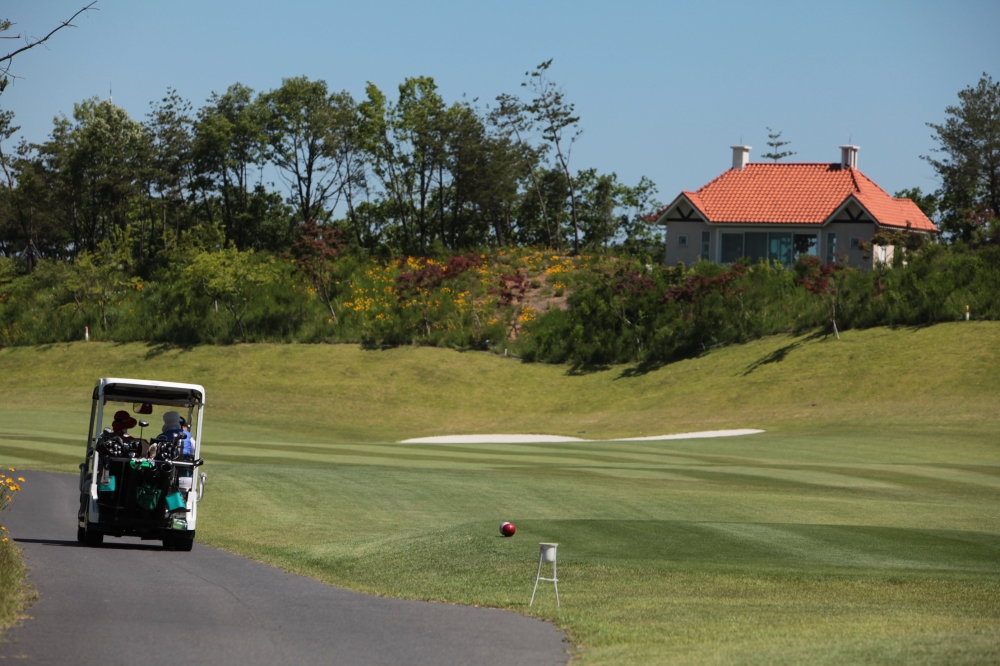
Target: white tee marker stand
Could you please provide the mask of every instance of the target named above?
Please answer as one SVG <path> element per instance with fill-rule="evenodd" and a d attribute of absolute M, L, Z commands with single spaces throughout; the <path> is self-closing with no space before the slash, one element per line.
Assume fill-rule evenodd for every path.
<path fill-rule="evenodd" d="M 556 563 L 557 543 L 540 543 L 540 549 L 538 569 L 534 588 L 529 607 L 533 604 L 539 581 L 549 581 L 554 583 L 557 604 L 557 608 L 560 607 L 558 588 L 558 582 L 556 568 Z M 541 577 L 541 569 L 544 561 L 552 563 L 553 569 L 553 574 L 551 578 Z"/>

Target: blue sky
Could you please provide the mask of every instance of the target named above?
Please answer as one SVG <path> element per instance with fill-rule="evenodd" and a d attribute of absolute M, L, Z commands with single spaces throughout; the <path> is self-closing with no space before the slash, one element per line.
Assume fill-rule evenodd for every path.
<path fill-rule="evenodd" d="M 860 145 L 859 168 L 890 192 L 917 185 L 927 192 L 937 186 L 932 170 L 919 158 L 934 148 L 927 122 L 941 122 L 960 89 L 975 84 L 984 71 L 1000 79 L 1000 3 L 995 1 L 907 2 L 634 2 L 623 4 L 584 2 L 361 2 L 194 0 L 148 1 L 98 0 L 99 10 L 77 19 L 78 28 L 61 31 L 47 45 L 18 56 L 12 70 L 20 77 L 0 98 L 0 107 L 13 110 L 26 140 L 42 141 L 51 130 L 52 118 L 88 96 L 106 97 L 112 85 L 114 101 L 140 120 L 170 86 L 199 107 L 209 95 L 239 81 L 259 91 L 277 87 L 283 77 L 302 75 L 326 80 L 331 89 L 346 89 L 360 99 L 368 79 L 389 93 L 407 76 L 432 75 L 449 102 L 465 94 L 486 104 L 502 92 L 520 93 L 525 71 L 553 57 L 552 75 L 578 109 L 583 133 L 573 151 L 571 167 L 613 172 L 630 185 L 646 174 L 659 186 L 661 200 L 669 201 L 682 189 L 696 189 L 731 165 L 730 145 L 742 140 L 753 147 L 751 161 L 766 151 L 766 125 L 781 131 L 800 161 L 836 161 L 847 138 Z M 0 13 L 18 24 L 13 31 L 40 36 L 82 6 L 86 0 L 5 0 Z"/>

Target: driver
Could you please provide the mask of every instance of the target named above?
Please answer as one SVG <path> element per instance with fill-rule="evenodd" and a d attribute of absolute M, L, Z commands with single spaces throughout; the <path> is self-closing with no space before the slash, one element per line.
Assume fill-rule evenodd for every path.
<path fill-rule="evenodd" d="M 115 413 L 112 428 L 115 434 L 122 438 L 122 440 L 127 442 L 136 439 L 128 433 L 129 429 L 137 426 L 137 422 L 126 410 L 121 410 Z"/>
<path fill-rule="evenodd" d="M 118 435 L 127 446 L 132 446 L 134 451 L 137 445 L 140 453 L 145 458 L 149 445 L 147 441 L 143 439 L 137 438 L 129 434 L 128 430 L 136 426 L 137 422 L 126 410 L 121 410 L 115 413 L 112 428 L 115 434 Z"/>

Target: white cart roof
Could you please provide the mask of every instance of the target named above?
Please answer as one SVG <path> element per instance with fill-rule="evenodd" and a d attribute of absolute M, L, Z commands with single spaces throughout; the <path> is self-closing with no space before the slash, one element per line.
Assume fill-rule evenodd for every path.
<path fill-rule="evenodd" d="M 150 380 L 122 378 L 101 378 L 96 383 L 93 396 L 95 400 L 103 396 L 105 401 L 138 402 L 147 402 L 165 405 L 188 406 L 205 403 L 205 391 L 201 385 Z"/>

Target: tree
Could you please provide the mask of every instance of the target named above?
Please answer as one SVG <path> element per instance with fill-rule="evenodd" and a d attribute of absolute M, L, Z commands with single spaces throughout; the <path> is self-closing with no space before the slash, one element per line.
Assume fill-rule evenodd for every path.
<path fill-rule="evenodd" d="M 997 225 L 1000 221 L 1000 84 L 985 73 L 975 87 L 968 87 L 958 93 L 960 105 L 945 108 L 946 120 L 943 124 L 926 123 L 934 132 L 933 137 L 939 147 L 933 150 L 941 157 L 923 156 L 934 168 L 941 179 L 941 186 L 936 194 L 941 215 L 941 229 L 949 233 L 957 240 L 976 243 L 988 240 L 999 242 Z"/>
<path fill-rule="evenodd" d="M 26 40 L 25 45 L 0 57 L 0 92 L 1 94 L 8 84 L 8 77 L 13 76 L 10 71 L 14 57 L 46 42 L 57 32 L 67 27 L 76 27 L 72 23 L 79 15 L 96 8 L 93 6 L 97 4 L 96 0 L 79 10 L 67 20 L 62 22 L 43 37 L 32 40 Z M 9 19 L 0 19 L 0 34 L 7 31 L 14 25 Z M 21 35 L 14 36 L 0 36 L 0 39 L 20 39 Z"/>
<path fill-rule="evenodd" d="M 535 149 L 526 143 L 525 136 L 532 130 L 532 121 L 524 104 L 514 96 L 507 94 L 502 94 L 496 98 L 499 105 L 490 115 L 491 122 L 503 132 L 514 137 L 531 181 L 532 187 L 538 200 L 541 216 L 544 223 L 548 247 L 558 247 L 558 231 L 555 237 L 555 244 L 545 205 L 545 199 L 542 193 L 537 172 L 539 163 L 544 154 L 544 150 Z"/>
<path fill-rule="evenodd" d="M 109 325 L 108 318 L 108 307 L 125 291 L 138 283 L 137 278 L 128 276 L 132 265 L 130 231 L 114 229 L 111 238 L 102 239 L 95 252 L 82 252 L 77 258 L 64 284 L 73 296 L 75 306 L 78 311 L 83 310 L 91 303 L 98 305 L 102 327 L 106 331 Z"/>
<path fill-rule="evenodd" d="M 222 304 L 237 326 L 240 338 L 245 338 L 244 320 L 247 310 L 257 294 L 258 288 L 273 279 L 275 272 L 272 258 L 259 260 L 252 250 L 241 252 L 233 246 L 216 252 L 202 252 L 196 255 L 183 271 L 183 279 L 194 291 Z"/>
<path fill-rule="evenodd" d="M 337 324 L 337 317 L 334 307 L 334 299 L 339 278 L 336 259 L 344 247 L 339 230 L 329 226 L 320 226 L 313 222 L 304 224 L 299 240 L 292 246 L 291 253 L 296 269 L 312 283 L 321 300 L 328 308 L 332 321 Z"/>
<path fill-rule="evenodd" d="M 571 202 L 571 213 L 574 232 L 574 253 L 579 254 L 579 226 L 575 185 L 569 169 L 569 160 L 573 144 L 583 131 L 578 128 L 579 117 L 573 115 L 575 106 L 565 100 L 563 91 L 548 77 L 547 72 L 552 63 L 551 59 L 538 65 L 533 72 L 525 72 L 529 80 L 521 84 L 534 93 L 534 98 L 527 108 L 541 128 L 543 138 L 553 146 L 559 164 L 566 176 Z"/>
<path fill-rule="evenodd" d="M 278 169 L 290 192 L 289 200 L 296 210 L 297 216 L 290 224 L 290 230 L 296 224 L 320 223 L 328 220 L 330 211 L 337 206 L 345 181 L 343 155 L 339 148 L 353 124 L 354 102 L 348 92 L 329 94 L 325 81 L 311 81 L 304 77 L 283 79 L 281 87 L 262 96 L 261 100 L 267 110 L 266 125 L 271 160 Z"/>
<path fill-rule="evenodd" d="M 161 221 L 161 239 L 165 249 L 167 245 L 168 217 L 174 220 L 175 235 L 179 233 L 179 223 L 180 209 L 184 208 L 186 195 L 191 189 L 193 174 L 193 138 L 191 128 L 190 103 L 180 97 L 174 89 L 168 88 L 166 96 L 157 103 L 151 103 L 151 109 L 145 127 L 149 141 L 149 162 L 144 179 L 147 183 L 147 215 L 142 217 L 140 224 L 139 249 L 140 258 L 145 259 L 148 251 L 152 251 L 152 243 L 146 244 L 146 225 L 150 221 L 150 238 L 155 236 L 155 220 Z M 160 201 L 154 202 L 154 193 Z"/>
<path fill-rule="evenodd" d="M 288 221 L 291 216 L 277 193 L 267 191 L 261 181 L 264 164 L 267 158 L 268 137 L 266 131 L 267 111 L 260 99 L 254 99 L 254 90 L 237 82 L 220 95 L 214 93 L 206 106 L 198 111 L 193 149 L 194 165 L 197 176 L 191 186 L 200 193 L 206 216 L 211 221 L 220 213 L 227 238 L 241 250 L 252 248 L 277 250 L 287 248 L 290 238 Z"/>
<path fill-rule="evenodd" d="M 836 338 L 840 339 L 839 333 L 836 321 L 838 305 L 840 304 L 840 296 L 847 273 L 844 265 L 840 263 L 821 264 L 818 258 L 809 256 L 799 257 L 794 269 L 798 276 L 796 281 L 804 286 L 806 290 L 822 299 L 827 310 L 832 328 Z"/>
<path fill-rule="evenodd" d="M 781 148 L 792 143 L 789 141 L 783 141 L 780 139 L 782 132 L 776 132 L 767 126 L 769 140 L 766 144 L 771 148 L 771 152 L 762 155 L 762 159 L 771 159 L 776 163 L 781 159 L 797 154 L 792 151 L 782 151 Z"/>

